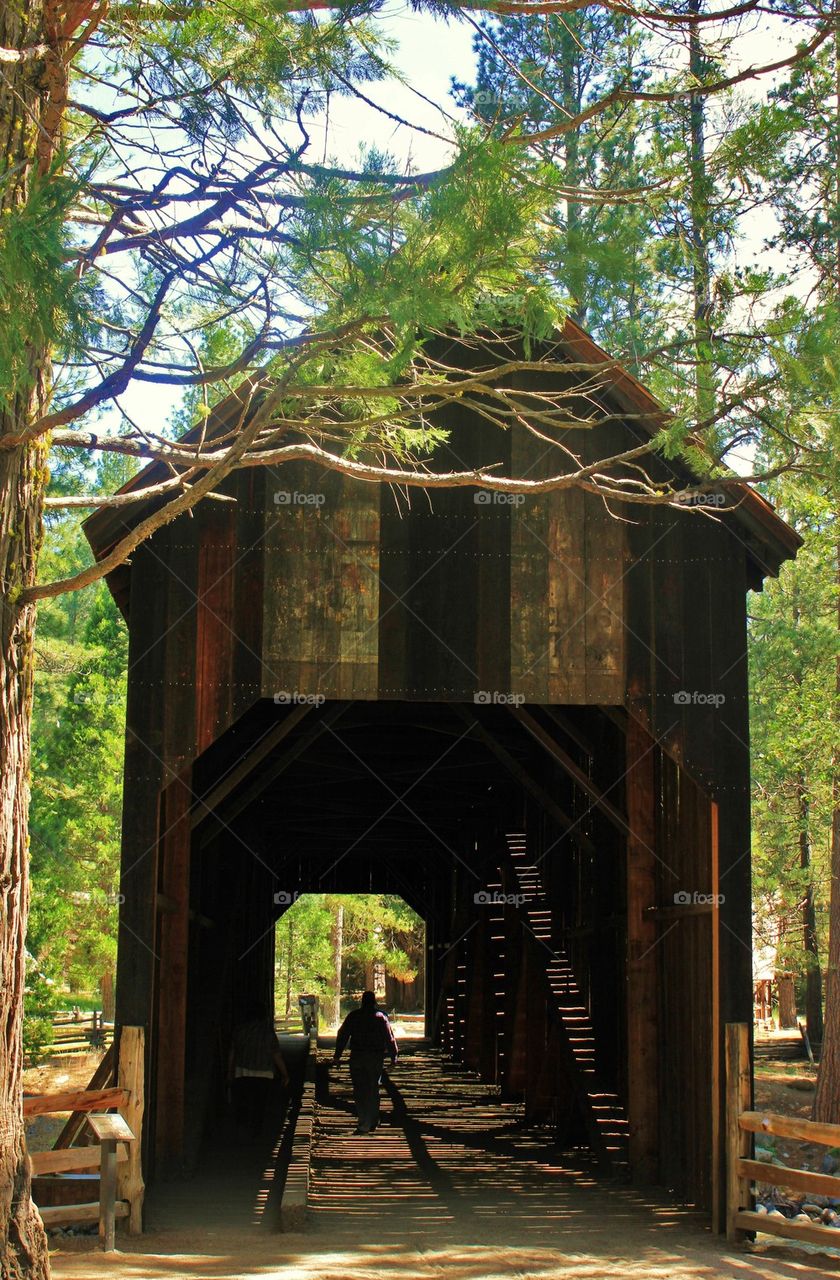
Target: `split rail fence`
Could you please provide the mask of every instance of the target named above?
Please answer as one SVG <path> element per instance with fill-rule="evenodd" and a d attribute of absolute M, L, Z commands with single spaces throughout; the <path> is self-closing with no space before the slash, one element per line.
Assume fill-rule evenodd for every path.
<path fill-rule="evenodd" d="M 760 1183 L 822 1197 L 840 1199 L 840 1177 L 811 1170 L 790 1167 L 774 1161 L 756 1160 L 753 1151 L 754 1135 L 763 1134 L 840 1149 L 840 1125 L 812 1121 L 753 1110 L 749 1048 L 749 1029 L 746 1023 L 733 1023 L 726 1026 L 727 1152 L 727 1238 L 733 1242 L 741 1241 L 756 1231 L 797 1241 L 840 1248 L 840 1228 L 757 1212 L 754 1208 L 753 1184 Z"/>
<path fill-rule="evenodd" d="M 23 1101 L 24 1118 L 67 1112 L 71 1113 L 52 1150 L 29 1153 L 33 1177 L 55 1179 L 51 1192 L 61 1194 L 62 1179 L 67 1185 L 67 1175 L 99 1175 L 98 1200 L 79 1203 L 37 1205 L 46 1227 L 98 1222 L 101 1242 L 106 1250 L 114 1249 L 115 1219 L 126 1218 L 130 1235 L 141 1233 L 144 1190 L 141 1162 L 141 1139 L 144 1099 L 144 1030 L 140 1027 L 126 1027 L 121 1030 L 118 1064 L 111 1046 L 87 1089 L 25 1097 Z M 81 1145 L 92 1136 L 95 1144 Z"/>

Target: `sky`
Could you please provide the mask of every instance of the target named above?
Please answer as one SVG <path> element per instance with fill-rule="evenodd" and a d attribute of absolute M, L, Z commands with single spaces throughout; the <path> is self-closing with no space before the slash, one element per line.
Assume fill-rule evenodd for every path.
<path fill-rule="evenodd" d="M 446 136 L 452 127 L 438 107 L 456 119 L 462 116 L 449 95 L 452 78 L 469 83 L 474 77 L 476 58 L 472 45 L 475 28 L 470 21 L 444 21 L 427 14 L 414 13 L 396 0 L 379 15 L 378 26 L 397 45 L 391 59 L 408 83 L 385 81 L 363 87 L 368 97 L 390 113 Z M 354 97 L 341 97 L 332 101 L 328 121 L 321 117 L 306 122 L 312 137 L 311 157 L 320 160 L 327 157 L 350 164 L 357 160 L 361 144 L 374 145 L 391 153 L 400 164 L 410 160 L 415 171 L 431 171 L 446 163 L 452 152 L 445 142 L 395 123 Z M 765 15 L 746 24 L 736 57 L 737 69 L 778 60 L 793 50 L 793 29 Z M 180 391 L 135 382 L 120 401 L 132 419 L 145 423 L 165 421 L 180 401 Z M 746 256 L 767 258 L 764 241 L 774 228 L 766 216 L 755 215 L 744 227 Z M 758 100 L 765 98 L 768 86 L 767 79 L 745 82 L 739 92 Z M 118 427 L 117 414 L 107 414 L 104 425 L 113 430 Z M 772 264 L 778 268 L 784 264 L 777 258 Z"/>

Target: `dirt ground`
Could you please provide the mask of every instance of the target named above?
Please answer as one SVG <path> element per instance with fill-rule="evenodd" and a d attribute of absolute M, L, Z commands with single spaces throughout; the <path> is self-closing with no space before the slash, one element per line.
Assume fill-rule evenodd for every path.
<path fill-rule="evenodd" d="M 62 1091 L 82 1090 L 86 1088 L 102 1057 L 101 1052 L 65 1055 L 56 1060 L 47 1060 L 38 1065 L 25 1070 L 23 1077 L 23 1093 L 37 1095 Z M 31 1152 L 44 1151 L 52 1148 L 70 1113 L 55 1113 L 31 1118 L 26 1127 L 27 1145 Z"/>
<path fill-rule="evenodd" d="M 479 1235 L 430 1232 L 425 1239 L 363 1241 L 344 1231 L 327 1240 L 306 1232 L 259 1239 L 248 1233 L 170 1233 L 142 1238 L 142 1253 L 126 1240 L 117 1254 L 55 1252 L 51 1255 L 52 1275 L 60 1280 L 90 1280 L 108 1276 L 123 1280 L 364 1280 L 560 1280 L 605 1280 L 608 1276 L 635 1280 L 813 1280 L 814 1276 L 840 1274 L 840 1258 L 783 1247 L 731 1249 L 697 1227 L 677 1218 L 651 1221 L 641 1208 L 630 1217 L 606 1200 L 593 1218 L 579 1213 L 565 1224 L 537 1224 L 528 1239 L 513 1239 L 503 1221 L 484 1221 Z"/>
<path fill-rule="evenodd" d="M 816 1068 L 805 1061 L 756 1064 L 755 1074 L 755 1109 L 811 1120 L 817 1073 Z M 776 1139 L 770 1144 L 775 1161 L 796 1167 L 820 1170 L 827 1151 L 824 1146 L 780 1139 Z"/>

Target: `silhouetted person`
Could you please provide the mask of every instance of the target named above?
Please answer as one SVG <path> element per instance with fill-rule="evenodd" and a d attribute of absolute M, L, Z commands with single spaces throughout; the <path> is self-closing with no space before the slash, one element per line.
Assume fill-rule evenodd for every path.
<path fill-rule="evenodd" d="M 374 992 L 366 991 L 363 995 L 360 1007 L 350 1012 L 338 1031 L 333 1062 L 338 1065 L 344 1048 L 350 1043 L 349 1066 L 358 1120 L 356 1132 L 366 1134 L 375 1130 L 379 1117 L 379 1088 L 385 1056 L 390 1056 L 392 1066 L 397 1062 L 398 1048 L 388 1019 L 384 1012 L 377 1009 Z"/>
<path fill-rule="evenodd" d="M 263 1124 L 275 1077 L 275 1070 L 285 1087 L 289 1085 L 289 1078 L 269 1009 L 262 1002 L 252 1001 L 245 1007 L 243 1020 L 234 1031 L 229 1058 L 229 1077 L 232 1087 L 235 1119 L 238 1126 L 246 1128 L 252 1137 L 257 1137 Z"/>

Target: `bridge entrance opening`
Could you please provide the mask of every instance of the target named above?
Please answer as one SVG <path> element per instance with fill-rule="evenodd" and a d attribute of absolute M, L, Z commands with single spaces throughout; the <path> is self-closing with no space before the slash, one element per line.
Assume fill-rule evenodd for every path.
<path fill-rule="evenodd" d="M 291 891 L 278 890 L 275 896 L 286 909 L 278 921 L 275 934 L 274 993 L 275 1026 L 281 1031 L 309 1030 L 311 1008 L 317 1032 L 333 1034 L 350 1008 L 357 1006 L 364 990 L 373 990 L 379 1006 L 388 1012 L 398 1037 L 424 1035 L 425 923 L 399 895 L 307 893 L 294 898 Z"/>
<path fill-rule="evenodd" d="M 198 1166 L 202 1140 L 217 1129 L 226 1104 L 226 1049 L 245 1001 L 273 1006 L 282 1032 L 298 1033 L 297 996 L 318 995 L 322 1032 L 330 1032 L 363 989 L 375 989 L 385 1007 L 411 1020 L 410 1031 L 521 1108 L 521 1121 L 559 1149 L 588 1147 L 604 1173 L 667 1164 L 669 1183 L 697 1203 L 711 1180 L 715 1038 L 713 917 L 709 912 L 680 909 L 683 885 L 713 895 L 713 809 L 706 797 L 628 715 L 614 708 L 553 707 L 507 702 L 442 703 L 331 700 L 294 705 L 260 702 L 162 793 L 158 855 L 159 900 L 151 1058 L 153 1177 L 188 1173 Z M 676 797 L 669 821 L 657 815 L 657 789 Z M 129 1022 L 136 985 L 123 989 L 122 1021 Z M 654 914 L 670 901 L 671 917 L 663 924 Z"/>

